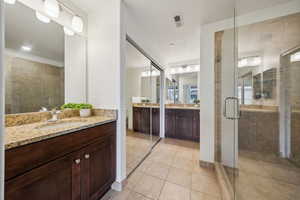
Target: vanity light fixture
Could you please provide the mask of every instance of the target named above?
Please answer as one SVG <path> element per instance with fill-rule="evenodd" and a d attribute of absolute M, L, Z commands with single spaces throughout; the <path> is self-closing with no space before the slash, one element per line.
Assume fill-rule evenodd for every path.
<path fill-rule="evenodd" d="M 42 14 L 38 11 L 36 11 L 36 18 L 42 22 L 45 23 L 50 23 L 51 20 L 49 20 L 51 19 L 46 16 Z"/>
<path fill-rule="evenodd" d="M 27 51 L 28 52 L 32 50 L 33 49 L 29 46 L 24 46 L 26 45 L 22 46 L 21 48 L 23 51 Z"/>
<path fill-rule="evenodd" d="M 75 34 L 74 31 L 73 31 L 70 29 L 66 27 L 62 28 L 64 29 L 64 33 L 69 36 L 73 36 Z"/>
<path fill-rule="evenodd" d="M 77 16 L 73 16 L 72 21 L 72 27 L 76 32 L 81 33 L 83 30 L 83 21 L 81 17 Z"/>
<path fill-rule="evenodd" d="M 238 62 L 238 66 L 239 68 L 246 67 L 252 67 L 259 66 L 262 62 L 262 61 L 261 57 L 257 56 L 253 56 L 255 57 L 249 57 L 240 59 Z"/>
<path fill-rule="evenodd" d="M 5 3 L 10 4 L 15 4 L 16 2 L 16 0 L 4 0 Z"/>
<path fill-rule="evenodd" d="M 44 3 L 44 7 L 46 14 L 52 17 L 57 18 L 59 17 L 60 9 L 60 8 L 59 4 L 57 0 L 45 0 Z"/>
<path fill-rule="evenodd" d="M 296 62 L 300 61 L 300 51 L 296 53 L 292 55 L 291 54 L 290 61 L 292 62 Z"/>

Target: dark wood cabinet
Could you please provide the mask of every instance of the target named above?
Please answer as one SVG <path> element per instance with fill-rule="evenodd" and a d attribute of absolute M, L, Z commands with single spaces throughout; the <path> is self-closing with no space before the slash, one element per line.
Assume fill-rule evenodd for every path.
<path fill-rule="evenodd" d="M 159 136 L 160 134 L 160 109 L 158 108 L 152 108 L 152 134 L 155 136 Z"/>
<path fill-rule="evenodd" d="M 51 162 L 15 178 L 6 182 L 6 187 L 5 200 L 42 200 L 54 200 L 52 199 L 61 200 L 73 200 L 80 199 L 80 194 L 73 193 L 72 186 L 73 176 L 76 177 L 76 171 L 81 169 L 76 169 L 76 165 L 73 161 L 76 157 L 72 155 L 69 155 Z"/>
<path fill-rule="evenodd" d="M 159 136 L 160 132 L 160 109 L 158 108 L 137 107 L 133 107 L 133 130 L 136 132 L 147 134 L 150 134 L 150 128 L 151 124 L 150 119 L 152 119 L 152 134 L 156 136 Z M 149 114 L 152 113 L 152 115 Z"/>
<path fill-rule="evenodd" d="M 165 137 L 170 138 L 176 138 L 175 128 L 176 124 L 176 111 L 173 109 L 166 109 L 165 112 Z"/>
<path fill-rule="evenodd" d="M 173 134 L 169 135 L 166 134 L 166 137 L 169 137 L 178 139 L 189 140 L 197 142 L 201 141 L 200 140 L 200 110 L 186 109 L 167 109 L 165 113 L 170 112 L 170 115 L 172 115 L 167 117 L 174 121 L 172 126 L 166 126 L 166 132 L 169 132 Z M 167 131 L 167 128 L 171 130 Z"/>
<path fill-rule="evenodd" d="M 99 141 L 83 150 L 83 158 L 81 179 L 82 191 L 82 200 L 97 200 L 103 195 L 114 180 L 115 176 L 115 168 L 111 166 L 113 166 L 115 161 L 113 159 L 114 155 L 112 138 L 108 138 L 103 141 Z"/>
<path fill-rule="evenodd" d="M 5 189 L 5 199 L 8 200 L 65 200 L 96 200 L 103 196 L 115 179 L 116 163 L 116 123 L 111 123 L 92 128 L 87 129 L 39 142 L 27 145 L 6 151 L 6 174 Z M 43 146 L 45 142 L 54 146 L 48 146 L 47 149 L 35 149 Z M 13 167 L 13 163 L 25 164 L 20 167 Z M 27 154 L 29 149 L 31 149 L 31 154 Z M 61 148 L 62 145 L 70 148 Z M 10 157 L 17 155 L 21 157 Z M 30 166 L 28 162 L 33 163 Z"/>
<path fill-rule="evenodd" d="M 196 109 L 168 109 L 168 107 L 165 111 L 165 136 L 168 138 L 174 138 L 178 139 L 189 140 L 199 142 L 200 136 L 200 110 Z M 150 130 L 150 108 L 142 107 L 133 107 L 133 127 L 134 131 L 142 133 L 149 134 Z M 159 108 L 151 108 L 152 112 L 152 134 L 158 136 L 160 131 L 160 115 Z"/>

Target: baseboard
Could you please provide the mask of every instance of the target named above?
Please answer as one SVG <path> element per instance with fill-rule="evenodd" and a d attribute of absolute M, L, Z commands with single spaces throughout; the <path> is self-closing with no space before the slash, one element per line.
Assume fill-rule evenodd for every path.
<path fill-rule="evenodd" d="M 123 188 L 123 184 L 116 181 L 111 185 L 111 189 L 116 191 L 121 192 Z"/>
<path fill-rule="evenodd" d="M 204 168 L 214 169 L 215 168 L 215 164 L 210 162 L 203 161 L 199 161 L 200 166 Z"/>
<path fill-rule="evenodd" d="M 223 166 L 219 163 L 214 163 L 218 181 L 221 189 L 222 196 L 222 200 L 234 200 L 234 196 L 235 197 L 233 188 L 232 184 L 231 184 L 226 172 Z"/>

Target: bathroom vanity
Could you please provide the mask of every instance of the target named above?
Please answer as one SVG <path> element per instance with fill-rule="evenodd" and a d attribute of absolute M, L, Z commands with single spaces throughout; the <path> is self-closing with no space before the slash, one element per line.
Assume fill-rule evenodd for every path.
<path fill-rule="evenodd" d="M 67 119 L 62 119 L 63 123 L 70 123 L 70 127 L 60 126 L 56 128 L 41 126 L 44 122 L 29 124 L 7 128 L 8 138 L 6 142 L 5 161 L 5 199 L 8 200 L 79 200 L 95 200 L 100 198 L 111 186 L 115 179 L 116 165 L 116 119 L 108 117 L 102 117 L 94 116 L 83 120 L 78 117 Z M 25 133 L 30 134 L 25 137 L 20 136 Z M 75 124 L 73 120 L 77 120 Z"/>
<path fill-rule="evenodd" d="M 165 113 L 165 137 L 185 140 L 189 140 L 199 142 L 200 134 L 200 107 L 190 107 L 170 106 L 166 106 Z M 133 105 L 133 130 L 140 133 L 149 134 L 150 132 L 150 120 L 152 123 L 152 135 L 159 135 L 160 125 L 160 114 L 158 106 L 153 106 Z M 152 113 L 150 116 L 150 111 Z"/>

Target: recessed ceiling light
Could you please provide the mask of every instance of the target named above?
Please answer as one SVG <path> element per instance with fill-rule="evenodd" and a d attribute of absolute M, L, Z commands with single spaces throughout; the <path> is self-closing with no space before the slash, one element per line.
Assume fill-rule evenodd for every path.
<path fill-rule="evenodd" d="M 10 4 L 15 4 L 16 0 L 4 0 L 5 3 Z"/>
<path fill-rule="evenodd" d="M 22 46 L 21 48 L 23 51 L 27 51 L 28 52 L 32 50 L 33 49 L 29 46 L 24 46 L 26 45 Z"/>
<path fill-rule="evenodd" d="M 36 18 L 42 22 L 45 23 L 50 23 L 51 20 L 49 20 L 51 19 L 37 11 L 36 12 Z"/>

